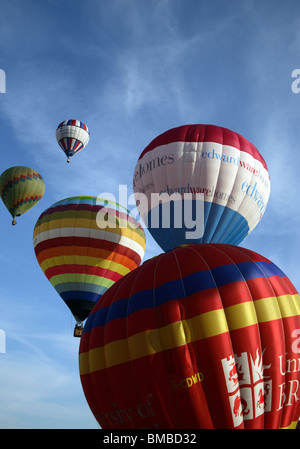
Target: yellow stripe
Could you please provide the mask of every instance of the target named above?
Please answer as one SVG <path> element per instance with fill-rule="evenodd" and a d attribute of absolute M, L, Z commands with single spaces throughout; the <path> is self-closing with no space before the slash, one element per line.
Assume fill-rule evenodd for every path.
<path fill-rule="evenodd" d="M 254 324 L 276 320 L 284 317 L 288 317 L 300 315 L 300 297 L 297 293 L 296 295 L 284 295 L 277 297 L 270 297 L 238 304 L 230 307 L 225 308 L 225 311 L 228 322 L 228 326 L 230 330 L 246 327 Z"/>
<path fill-rule="evenodd" d="M 50 283 L 55 287 L 58 284 L 69 282 L 75 282 L 91 284 L 97 285 L 105 287 L 109 287 L 113 285 L 115 281 L 108 279 L 99 276 L 75 273 L 66 273 L 68 274 L 63 274 L 54 276 L 50 279 Z"/>
<path fill-rule="evenodd" d="M 66 209 L 62 211 L 51 212 L 41 218 L 41 222 L 45 223 L 46 222 L 50 222 L 55 220 L 68 219 L 85 219 L 96 222 L 96 219 L 100 221 L 104 219 L 107 213 L 107 209 L 102 209 L 102 214 L 100 211 L 94 210 L 95 211 L 77 209 L 75 210 Z M 109 214 L 109 217 L 114 217 L 110 220 L 115 221 L 123 224 L 129 221 L 127 217 L 128 217 L 128 211 L 121 211 L 121 213 L 126 215 L 126 217 L 116 217 L 116 212 L 109 208 L 108 209 L 113 214 Z"/>
<path fill-rule="evenodd" d="M 191 341 L 195 341 L 207 338 L 224 333 L 229 331 L 226 316 L 223 309 L 219 309 L 208 312 L 202 314 L 187 320 L 188 326 L 192 333 Z"/>
<path fill-rule="evenodd" d="M 300 304 L 300 299 L 299 295 L 284 295 L 277 298 L 275 297 L 264 298 L 260 300 L 246 302 L 225 308 L 204 313 L 190 319 L 172 323 L 159 329 L 152 329 L 133 335 L 127 339 L 123 339 L 112 342 L 103 347 L 96 348 L 86 353 L 81 353 L 79 357 L 81 374 L 85 374 L 123 363 L 142 357 L 173 348 L 195 341 L 207 338 L 234 330 L 254 325 L 260 322 L 272 321 L 280 319 L 284 310 L 284 317 L 297 315 L 297 309 Z"/>
<path fill-rule="evenodd" d="M 73 265 L 73 264 L 97 267 L 110 270 L 123 275 L 127 274 L 130 270 L 125 266 L 115 262 L 111 260 L 95 258 L 93 257 L 79 256 L 74 255 L 70 256 L 61 256 L 45 259 L 40 265 L 43 271 L 49 268 L 60 265 Z"/>
<path fill-rule="evenodd" d="M 210 337 L 228 332 L 228 328 L 226 319 L 223 308 L 199 315 L 190 319 L 172 323 L 159 329 L 152 329 L 134 335 L 126 339 L 119 340 L 109 343 L 104 347 L 96 348 L 88 352 L 79 354 L 81 375 L 116 365 L 159 352 L 181 346 L 190 342 Z"/>
<path fill-rule="evenodd" d="M 99 229 L 96 220 L 87 219 L 81 218 L 76 219 L 76 217 L 71 218 L 54 219 L 49 222 L 42 222 L 37 228 L 38 232 L 42 232 L 51 230 L 55 229 L 68 228 L 74 228 L 74 229 L 78 228 Z M 108 230 L 115 229 L 113 228 L 112 228 Z M 116 228 L 119 229 L 121 228 Z"/>
<path fill-rule="evenodd" d="M 285 295 L 277 297 L 282 317 L 284 318 L 292 316 L 300 315 L 300 298 L 299 294 L 294 294 L 296 295 Z"/>
<path fill-rule="evenodd" d="M 74 226 L 74 218 L 67 218 L 65 219 L 53 220 L 49 222 L 43 222 L 34 229 L 33 239 L 42 232 L 48 232 L 51 230 L 65 228 L 72 228 L 75 230 L 76 228 L 97 229 L 102 229 L 97 226 L 96 220 L 84 219 L 76 219 L 76 226 Z M 103 229 L 104 231 L 109 232 L 127 237 L 134 241 L 138 243 L 145 249 L 145 237 L 143 231 L 140 230 L 140 228 L 134 229 L 127 227 L 120 228 L 118 225 L 117 227 L 113 228 L 108 227 Z M 124 220 L 124 226 L 127 224 L 126 220 Z"/>
<path fill-rule="evenodd" d="M 94 372 L 98 370 L 98 366 L 104 364 L 105 362 L 104 351 L 104 347 L 98 347 L 100 348 L 95 348 L 90 350 L 90 351 L 85 353 L 79 354 L 79 358 L 80 374 L 85 374 Z"/>
<path fill-rule="evenodd" d="M 257 317 L 254 306 L 253 301 L 241 303 L 225 308 L 225 312 L 228 324 L 229 330 L 233 330 L 242 328 L 257 324 Z"/>
<path fill-rule="evenodd" d="M 223 309 L 220 309 L 199 315 L 190 319 L 172 323 L 157 329 L 148 330 L 132 336 L 128 338 L 127 345 L 130 349 L 130 354 L 134 359 L 138 358 L 184 345 L 191 342 L 207 338 L 227 332 L 228 328 L 225 315 Z M 119 350 L 115 351 L 110 349 L 112 356 L 110 360 L 108 353 L 106 359 L 112 364 L 108 366 L 114 366 Z"/>
<path fill-rule="evenodd" d="M 258 300 L 254 301 L 254 304 L 259 323 L 281 319 L 281 314 L 279 306 L 277 299 L 277 297 L 267 297 L 269 298 L 265 298 Z"/>

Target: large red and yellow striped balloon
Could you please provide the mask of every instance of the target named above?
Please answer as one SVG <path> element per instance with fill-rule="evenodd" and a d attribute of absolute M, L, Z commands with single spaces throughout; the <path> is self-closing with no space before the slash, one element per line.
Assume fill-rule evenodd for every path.
<path fill-rule="evenodd" d="M 130 215 L 129 211 L 117 203 L 97 197 L 79 196 L 65 199 L 56 203 L 42 213 L 35 226 L 33 236 L 35 254 L 43 272 L 70 309 L 78 323 L 85 320 L 96 302 L 108 288 L 123 276 L 140 265 L 145 249 L 145 234 L 140 224 Z M 110 218 L 109 222 L 105 217 Z"/>
<path fill-rule="evenodd" d="M 200 244 L 180 247 L 146 262 L 112 286 L 95 307 L 87 320 L 80 344 L 79 364 L 82 384 L 87 401 L 100 426 L 107 429 L 126 428 L 295 428 L 300 414 L 300 297 L 292 283 L 278 267 L 266 258 L 249 250 L 225 244 Z"/>

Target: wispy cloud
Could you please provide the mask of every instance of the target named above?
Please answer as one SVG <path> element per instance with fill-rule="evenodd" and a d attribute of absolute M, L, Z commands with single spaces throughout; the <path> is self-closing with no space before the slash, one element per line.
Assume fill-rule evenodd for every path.
<path fill-rule="evenodd" d="M 0 298 L 1 307 L 3 311 L 0 326 L 4 328 L 6 335 L 6 353 L 0 354 L 0 428 L 77 428 L 86 427 L 97 428 L 85 399 L 80 383 L 78 363 L 78 352 L 79 340 L 73 338 L 72 333 L 59 328 L 60 318 L 55 316 L 55 308 L 51 307 L 51 300 L 44 295 L 45 303 L 39 308 L 30 303 L 24 294 L 24 302 L 23 307 L 19 303 L 18 314 L 12 304 L 17 303 L 16 298 L 10 297 L 12 308 L 7 308 L 5 298 Z M 49 325 L 44 326 L 42 318 L 49 315 Z M 48 329 L 52 322 L 52 332 Z"/>
<path fill-rule="evenodd" d="M 73 370 L 67 368 L 60 363 L 55 363 L 54 358 L 48 363 L 33 353 L 20 351 L 12 353 L 0 354 L 1 371 L 0 376 L 0 395 L 1 399 L 0 408 L 0 428 L 81 428 L 88 427 L 97 428 L 96 421 L 94 427 L 91 424 L 91 413 L 87 405 L 83 393 L 79 395 L 80 387 L 79 375 L 74 376 L 75 362 L 72 366 Z M 72 401 L 72 407 L 69 406 Z"/>

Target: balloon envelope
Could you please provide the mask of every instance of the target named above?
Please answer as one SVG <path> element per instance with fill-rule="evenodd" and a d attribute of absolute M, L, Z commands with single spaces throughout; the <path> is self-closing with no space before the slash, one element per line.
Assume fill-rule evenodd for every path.
<path fill-rule="evenodd" d="M 21 215 L 32 208 L 43 197 L 45 189 L 45 184 L 41 175 L 35 170 L 31 168 L 23 166 L 14 166 L 3 172 L 0 177 L 0 192 L 2 200 L 13 218 L 13 224 L 17 223 L 14 218 Z"/>
<path fill-rule="evenodd" d="M 77 153 L 81 150 L 88 144 L 90 136 L 89 130 L 87 126 L 82 122 L 78 120 L 65 120 L 59 124 L 56 130 L 56 138 L 59 145 L 65 153 L 68 158 L 68 163 L 71 156 Z"/>
<path fill-rule="evenodd" d="M 141 216 L 153 237 L 164 251 L 186 243 L 225 243 L 237 245 L 249 234 L 258 223 L 265 212 L 270 192 L 270 182 L 267 166 L 263 158 L 253 144 L 240 135 L 228 129 L 212 125 L 196 124 L 198 125 L 186 125 L 168 130 L 154 139 L 141 153 L 135 169 L 133 183 L 136 199 L 140 200 L 138 207 Z M 160 204 L 162 200 L 166 201 L 165 205 Z"/>
<path fill-rule="evenodd" d="M 139 223 L 131 217 L 128 210 L 116 203 L 97 197 L 80 196 L 65 199 L 56 203 L 41 214 L 35 226 L 33 236 L 35 254 L 43 272 L 72 312 L 76 320 L 80 322 L 86 319 L 95 303 L 107 289 L 123 276 L 140 265 L 145 249 L 145 234 Z M 110 217 L 110 223 L 111 227 L 107 227 L 106 217 Z"/>
<path fill-rule="evenodd" d="M 82 384 L 87 401 L 100 426 L 105 429 L 122 428 L 282 428 L 295 427 L 299 417 L 300 378 L 299 361 L 300 337 L 300 297 L 292 283 L 278 267 L 263 256 L 246 249 L 224 244 L 198 244 L 178 248 L 148 261 L 113 285 L 96 305 L 86 322 L 79 349 L 79 364 Z"/>

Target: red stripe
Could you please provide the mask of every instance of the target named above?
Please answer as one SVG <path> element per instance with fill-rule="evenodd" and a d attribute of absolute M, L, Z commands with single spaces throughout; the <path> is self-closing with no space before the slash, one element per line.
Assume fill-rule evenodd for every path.
<path fill-rule="evenodd" d="M 141 261 L 140 255 L 133 250 L 117 243 L 107 241 L 107 240 L 79 237 L 60 237 L 47 240 L 41 242 L 36 245 L 35 249 L 36 257 L 42 251 L 58 247 L 69 246 L 77 246 L 91 248 L 97 248 L 100 250 L 105 250 L 111 252 L 115 252 L 121 255 L 123 255 L 129 258 L 139 265 Z"/>
<path fill-rule="evenodd" d="M 119 211 L 109 204 L 105 205 L 101 205 L 79 204 L 74 203 L 72 204 L 64 204 L 49 208 L 41 214 L 39 220 L 44 217 L 55 212 L 64 212 L 72 210 L 78 211 L 83 210 L 90 211 L 96 213 L 103 208 L 107 208 L 107 212 L 111 215 L 115 215 L 115 216 L 126 220 L 132 223 L 136 224 L 138 223 L 139 228 L 143 229 L 142 228 L 141 224 L 137 222 L 134 218 L 130 216 L 125 212 Z"/>
<path fill-rule="evenodd" d="M 213 142 L 225 145 L 229 145 L 239 149 L 252 155 L 253 157 L 261 162 L 265 169 L 267 169 L 266 163 L 261 155 L 254 145 L 241 135 L 226 128 L 213 125 L 195 124 L 197 125 L 185 125 L 171 129 L 158 136 L 144 149 L 139 158 L 140 159 L 148 152 L 161 145 L 166 145 L 171 143 L 180 141 L 187 142 Z"/>
<path fill-rule="evenodd" d="M 80 146 L 82 146 L 82 141 L 81 143 L 78 139 L 73 148 L 73 152 L 74 151 Z"/>
<path fill-rule="evenodd" d="M 297 292 L 294 286 L 291 291 L 280 277 L 275 276 L 268 278 L 258 278 L 252 279 L 247 281 L 247 284 L 250 290 L 253 300 L 257 300 L 274 296 L 278 297 L 279 296 L 291 294 L 296 294 Z"/>
<path fill-rule="evenodd" d="M 37 178 L 41 179 L 41 175 L 38 175 L 40 174 L 33 172 L 35 173 L 27 173 L 26 175 L 14 176 L 13 179 L 8 180 L 7 184 L 4 185 L 2 190 L 4 190 L 6 189 L 8 185 L 13 185 L 15 182 L 19 182 L 21 180 L 19 179 L 25 180 L 28 178 L 39 177 Z"/>
<path fill-rule="evenodd" d="M 72 210 L 87 210 L 92 212 L 96 212 L 102 207 L 97 205 L 83 204 L 79 204 L 73 203 L 75 204 L 63 204 L 48 208 L 48 209 L 41 214 L 40 219 L 45 216 L 52 213 L 61 211 L 62 212 Z"/>
<path fill-rule="evenodd" d="M 86 265 L 68 264 L 70 265 L 64 264 L 66 265 L 61 265 L 49 268 L 45 272 L 46 278 L 50 279 L 54 276 L 63 274 L 67 274 L 74 273 L 92 275 L 104 277 L 107 279 L 110 279 L 116 282 L 118 280 L 124 276 L 108 269 L 92 266 Z"/>
<path fill-rule="evenodd" d="M 290 294 L 292 295 L 298 293 L 296 289 L 291 282 L 287 283 L 286 280 L 289 278 L 282 278 L 278 276 L 273 276 L 268 278 L 269 281 L 274 291 L 276 297 Z"/>

